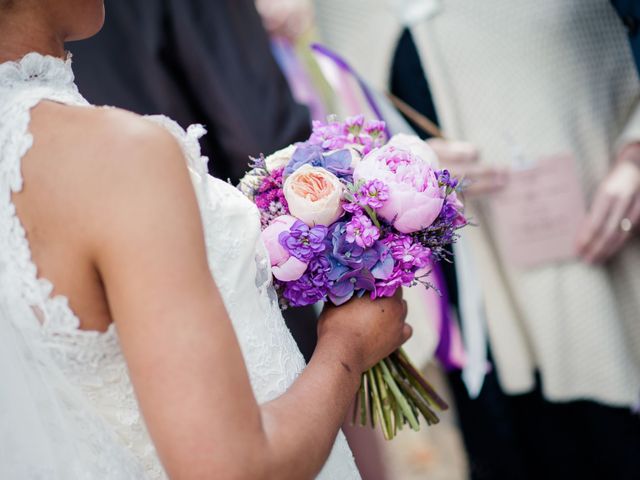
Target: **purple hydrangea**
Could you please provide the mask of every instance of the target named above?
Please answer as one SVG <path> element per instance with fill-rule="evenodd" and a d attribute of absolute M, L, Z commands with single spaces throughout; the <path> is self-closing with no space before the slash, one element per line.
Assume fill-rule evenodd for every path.
<path fill-rule="evenodd" d="M 350 243 L 354 243 L 363 248 L 371 247 L 380 237 L 380 232 L 379 228 L 372 224 L 371 220 L 367 217 L 363 215 L 356 215 L 346 224 L 345 233 L 345 240 Z"/>
<path fill-rule="evenodd" d="M 332 227 L 331 233 L 327 238 L 329 259 L 331 263 L 331 268 L 328 277 L 332 284 L 329 296 L 332 302 L 338 305 L 344 303 L 355 295 L 360 295 L 367 291 L 375 291 L 375 281 L 388 278 L 392 274 L 394 267 L 394 262 L 388 247 L 378 240 L 369 248 L 360 247 L 356 242 L 351 243 L 346 240 L 347 222 L 340 222 Z"/>
<path fill-rule="evenodd" d="M 357 292 L 373 291 L 375 288 L 375 280 L 371 272 L 365 269 L 347 271 L 337 279 L 330 289 L 329 293 L 329 297 L 335 305 L 340 305 L 348 301 Z"/>
<path fill-rule="evenodd" d="M 299 145 L 292 156 L 284 171 L 285 177 L 290 175 L 302 166 L 307 164 L 316 167 L 321 167 L 333 174 L 341 178 L 350 178 L 352 173 L 351 166 L 352 157 L 350 152 L 346 149 L 325 153 L 321 147 L 307 142 Z"/>
<path fill-rule="evenodd" d="M 310 227 L 298 219 L 291 227 L 288 231 L 282 232 L 279 236 L 279 242 L 292 256 L 304 262 L 310 262 L 314 256 L 325 251 L 326 246 L 324 241 L 328 232 L 328 228 L 321 225 Z"/>

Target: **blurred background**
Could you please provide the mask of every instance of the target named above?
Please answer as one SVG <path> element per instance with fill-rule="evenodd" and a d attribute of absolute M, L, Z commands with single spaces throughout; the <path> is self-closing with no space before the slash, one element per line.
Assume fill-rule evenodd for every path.
<path fill-rule="evenodd" d="M 633 0 L 483 0 L 109 0 L 105 28 L 94 39 L 70 45 L 79 87 L 91 103 L 119 106 L 143 114 L 166 113 L 184 126 L 201 122 L 209 131 L 202 144 L 212 174 L 236 184 L 248 168 L 249 156 L 264 155 L 309 137 L 312 121 L 360 113 L 386 121 L 392 133 L 414 133 L 429 143 L 443 167 L 464 179 L 466 209 L 475 226 L 466 229 L 448 261 L 434 266 L 433 277 L 438 291 L 406 291 L 415 334 L 406 349 L 451 405 L 437 426 L 401 433 L 393 442 L 386 442 L 375 432 L 344 424 L 364 480 L 463 479 L 640 478 L 640 243 L 636 228 L 640 220 L 640 87 L 636 62 L 640 55 L 640 2 Z M 307 359 L 312 355 L 315 342 L 315 311 L 310 309 L 287 312 L 287 322 Z"/>

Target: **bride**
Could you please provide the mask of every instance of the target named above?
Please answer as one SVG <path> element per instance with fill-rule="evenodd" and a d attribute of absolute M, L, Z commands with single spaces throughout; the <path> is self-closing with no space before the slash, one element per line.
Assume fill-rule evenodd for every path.
<path fill-rule="evenodd" d="M 404 322 L 407 307 L 401 299 L 355 300 L 342 307 L 325 309 L 319 322 L 319 344 L 307 368 L 280 316 L 265 251 L 260 241 L 258 211 L 231 186 L 207 176 L 197 141 L 204 129 L 195 125 L 186 132 L 165 117 L 143 118 L 121 110 L 89 106 L 74 86 L 70 58 L 65 58 L 63 42 L 89 37 L 103 25 L 102 0 L 0 0 L 0 385 L 0 479 L 298 479 L 314 477 L 335 480 L 360 478 L 339 428 L 360 382 L 360 374 L 399 346 L 412 332 Z"/>

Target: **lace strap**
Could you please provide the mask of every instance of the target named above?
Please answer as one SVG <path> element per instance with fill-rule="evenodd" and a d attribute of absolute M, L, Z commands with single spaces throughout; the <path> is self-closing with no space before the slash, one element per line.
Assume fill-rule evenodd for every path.
<path fill-rule="evenodd" d="M 62 297 L 49 298 L 53 287 L 49 281 L 38 278 L 36 266 L 33 261 L 25 230 L 18 217 L 10 195 L 19 192 L 23 189 L 23 179 L 21 169 L 22 159 L 33 144 L 33 137 L 29 129 L 32 109 L 43 100 L 50 100 L 67 104 L 83 105 L 87 102 L 72 88 L 57 88 L 53 86 L 35 84 L 24 88 L 12 88 L 7 91 L 5 87 L 0 88 L 0 245 L 0 265 L 5 268 L 0 268 L 2 276 L 8 277 L 18 286 L 25 300 L 43 317 L 39 319 L 43 325 L 47 323 L 50 312 L 67 312 L 62 317 L 71 326 L 76 326 L 80 321 L 66 308 L 62 308 L 67 300 Z"/>
<path fill-rule="evenodd" d="M 75 91 L 59 91 L 46 87 L 36 87 L 14 92 L 11 99 L 0 106 L 0 188 L 8 187 L 9 191 L 15 193 L 21 191 L 23 184 L 21 172 L 21 160 L 33 145 L 33 137 L 29 130 L 32 109 L 43 100 L 50 100 L 65 104 L 86 105 L 86 101 Z"/>

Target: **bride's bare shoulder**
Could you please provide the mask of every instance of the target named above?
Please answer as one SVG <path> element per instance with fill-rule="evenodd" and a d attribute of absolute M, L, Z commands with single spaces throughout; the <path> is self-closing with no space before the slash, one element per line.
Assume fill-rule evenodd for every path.
<path fill-rule="evenodd" d="M 62 225 L 73 219 L 90 219 L 96 221 L 96 231 L 100 231 L 105 220 L 127 219 L 127 212 L 163 208 L 167 214 L 184 207 L 184 201 L 188 202 L 191 211 L 195 211 L 195 197 L 182 149 L 172 134 L 162 127 L 140 116 L 118 109 L 60 105 L 52 102 L 43 102 L 33 109 L 30 127 L 34 144 L 22 161 L 22 171 L 25 184 L 24 195 L 30 207 L 37 207 L 38 218 L 44 222 L 58 221 Z M 165 203 L 166 197 L 179 200 Z"/>
<path fill-rule="evenodd" d="M 30 129 L 34 136 L 34 150 L 44 148 L 50 154 L 62 154 L 71 159 L 79 156 L 84 157 L 84 162 L 92 163 L 107 160 L 111 164 L 127 159 L 127 166 L 131 166 L 129 162 L 133 157 L 138 157 L 141 162 L 148 156 L 144 153 L 159 154 L 160 158 L 168 156 L 163 153 L 176 154 L 180 149 L 172 135 L 164 128 L 134 113 L 111 107 L 73 106 L 47 101 L 43 101 L 33 109 Z"/>

